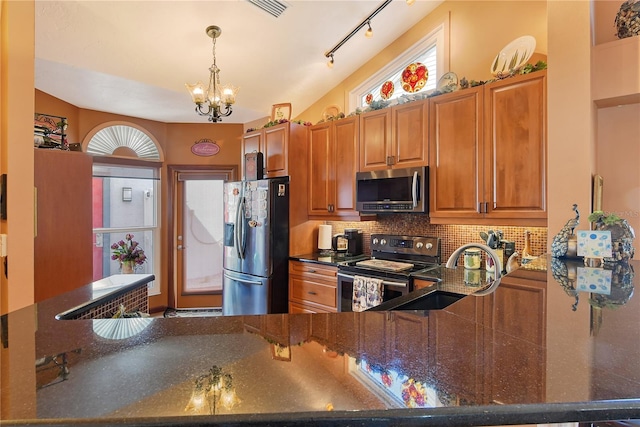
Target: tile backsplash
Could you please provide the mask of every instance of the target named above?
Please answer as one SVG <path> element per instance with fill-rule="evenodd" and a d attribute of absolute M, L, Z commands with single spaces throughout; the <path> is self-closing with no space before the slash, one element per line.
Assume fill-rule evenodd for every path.
<path fill-rule="evenodd" d="M 427 216 L 411 214 L 396 214 L 385 216 L 379 216 L 376 221 L 351 222 L 333 221 L 327 221 L 332 227 L 332 234 L 340 233 L 346 228 L 354 228 L 361 229 L 364 234 L 364 252 L 370 255 L 370 234 L 382 233 L 402 235 L 433 236 L 442 238 L 442 262 L 446 261 L 453 251 L 460 246 L 467 243 L 484 243 L 480 235 L 480 231 L 497 230 L 503 231 L 504 239 L 515 242 L 517 251 L 521 254 L 524 247 L 525 231 L 529 230 L 532 255 L 538 256 L 547 252 L 547 227 L 542 227 L 458 225 L 431 225 Z"/>

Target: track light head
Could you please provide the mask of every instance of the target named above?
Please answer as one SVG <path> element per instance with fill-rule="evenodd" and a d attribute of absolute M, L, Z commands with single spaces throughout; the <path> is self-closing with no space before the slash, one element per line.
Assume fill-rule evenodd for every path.
<path fill-rule="evenodd" d="M 371 27 L 370 22 L 367 22 L 368 28 L 366 32 L 365 33 L 365 37 L 370 38 L 374 37 L 373 36 L 373 32 Z"/>
<path fill-rule="evenodd" d="M 327 65 L 329 68 L 333 68 L 334 64 L 334 58 L 333 54 L 330 54 L 329 57 L 329 62 L 328 60 Z"/>

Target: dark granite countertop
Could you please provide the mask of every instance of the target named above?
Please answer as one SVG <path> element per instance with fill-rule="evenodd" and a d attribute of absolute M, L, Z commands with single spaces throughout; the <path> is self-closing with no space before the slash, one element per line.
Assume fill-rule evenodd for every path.
<path fill-rule="evenodd" d="M 545 257 L 504 277 L 495 291 L 485 296 L 469 295 L 444 309 L 417 313 L 403 311 L 188 318 L 159 318 L 55 321 L 54 315 L 77 304 L 56 298 L 2 316 L 2 424 L 99 425 L 307 425 L 311 424 L 365 426 L 410 425 L 438 425 L 455 426 L 553 423 L 640 418 L 640 298 L 632 296 L 639 279 L 633 275 L 636 260 L 627 268 L 584 272 L 580 263 L 564 262 Z M 207 403 L 201 408 L 193 401 L 195 380 L 216 365 L 232 376 L 232 387 L 241 401 L 230 410 L 218 403 L 212 416 Z M 592 289 L 583 279 L 592 274 L 605 281 Z M 440 284 L 460 279 L 444 277 Z M 586 292 L 575 290 L 584 285 Z"/>

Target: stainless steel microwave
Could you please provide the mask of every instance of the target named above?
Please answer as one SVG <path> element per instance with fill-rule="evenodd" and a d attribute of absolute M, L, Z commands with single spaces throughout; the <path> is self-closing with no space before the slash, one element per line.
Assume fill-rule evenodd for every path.
<path fill-rule="evenodd" d="M 360 172 L 356 173 L 356 207 L 359 212 L 366 213 L 428 213 L 428 166 L 411 168 L 380 170 L 381 171 Z"/>

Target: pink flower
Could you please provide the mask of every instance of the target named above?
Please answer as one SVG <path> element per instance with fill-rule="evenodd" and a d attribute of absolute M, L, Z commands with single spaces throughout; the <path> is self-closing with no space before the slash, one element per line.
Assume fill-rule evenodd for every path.
<path fill-rule="evenodd" d="M 143 249 L 140 247 L 138 242 L 133 240 L 134 235 L 129 233 L 125 235 L 125 240 L 121 240 L 111 245 L 113 252 L 111 258 L 113 260 L 117 260 L 121 262 L 128 261 L 134 261 L 136 265 L 143 265 L 147 258 Z"/>

